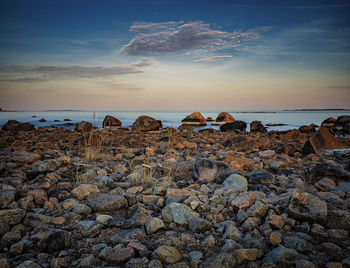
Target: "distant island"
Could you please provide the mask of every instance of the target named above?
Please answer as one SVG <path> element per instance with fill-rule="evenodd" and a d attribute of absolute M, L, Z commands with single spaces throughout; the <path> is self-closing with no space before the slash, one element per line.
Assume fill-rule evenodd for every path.
<path fill-rule="evenodd" d="M 350 109 L 346 109 L 336 108 L 333 109 L 331 108 L 327 109 L 286 109 L 282 111 L 350 111 Z"/>

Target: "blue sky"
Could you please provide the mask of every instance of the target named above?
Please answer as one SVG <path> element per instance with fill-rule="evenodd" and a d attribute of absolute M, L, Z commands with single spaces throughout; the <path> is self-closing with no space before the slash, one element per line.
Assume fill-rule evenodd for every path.
<path fill-rule="evenodd" d="M 0 16 L 0 107 L 11 109 L 53 109 L 180 110 L 185 109 L 216 110 L 222 108 L 232 110 L 303 108 L 350 108 L 350 3 L 346 1 L 160 1 L 22 1 L 2 1 Z"/>

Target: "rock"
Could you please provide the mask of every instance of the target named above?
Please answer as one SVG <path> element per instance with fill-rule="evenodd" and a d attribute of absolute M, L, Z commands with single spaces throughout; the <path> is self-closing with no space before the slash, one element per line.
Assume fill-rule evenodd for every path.
<path fill-rule="evenodd" d="M 72 246 L 72 238 L 71 233 L 66 231 L 60 230 L 53 230 L 46 238 L 40 241 L 39 242 L 39 247 L 45 252 L 53 252 L 69 248 Z"/>
<path fill-rule="evenodd" d="M 149 263 L 148 259 L 145 257 L 141 258 L 132 258 L 126 263 L 125 267 L 128 268 L 147 268 Z"/>
<path fill-rule="evenodd" d="M 248 232 L 253 230 L 259 226 L 261 222 L 261 219 L 256 217 L 248 217 L 244 222 L 241 227 L 241 228 L 244 232 Z"/>
<path fill-rule="evenodd" d="M 147 234 L 152 234 L 159 230 L 160 229 L 164 228 L 165 226 L 164 222 L 160 219 L 155 217 L 151 217 L 146 223 L 145 226 Z"/>
<path fill-rule="evenodd" d="M 317 197 L 306 193 L 302 193 L 298 191 L 295 191 L 292 196 L 288 208 L 288 210 L 291 216 L 303 221 L 308 220 L 315 222 L 319 222 L 324 223 L 327 221 L 327 202 L 323 201 Z"/>
<path fill-rule="evenodd" d="M 19 265 L 18 265 L 14 268 L 41 268 L 41 266 L 35 262 L 31 260 L 27 260 L 25 261 Z"/>
<path fill-rule="evenodd" d="M 248 180 L 252 183 L 257 183 L 261 184 L 266 185 L 274 184 L 276 181 L 275 177 L 270 173 L 265 171 L 259 171 L 249 176 Z"/>
<path fill-rule="evenodd" d="M 279 234 L 276 232 L 272 232 L 269 237 L 269 240 L 272 245 L 275 246 L 279 245 L 281 242 L 282 241 L 281 238 L 280 234 Z"/>
<path fill-rule="evenodd" d="M 263 252 L 255 248 L 250 248 L 248 249 L 238 249 L 233 252 L 233 256 L 236 258 L 236 262 L 240 265 L 241 264 L 245 261 L 254 261 L 264 255 Z"/>
<path fill-rule="evenodd" d="M 123 232 L 118 232 L 110 238 L 111 242 L 116 243 L 124 243 L 135 242 L 135 240 L 140 240 L 145 239 L 146 235 L 146 234 L 143 229 L 130 229 L 132 230 L 121 231 Z"/>
<path fill-rule="evenodd" d="M 211 122 L 216 121 L 211 117 L 207 117 L 206 120 L 207 122 Z"/>
<path fill-rule="evenodd" d="M 334 125 L 336 121 L 336 119 L 332 117 L 330 117 L 328 118 L 321 123 L 321 127 L 330 128 L 334 127 Z"/>
<path fill-rule="evenodd" d="M 127 247 L 125 248 L 119 249 L 114 251 L 113 253 L 108 256 L 108 261 L 112 263 L 118 264 L 124 262 L 125 262 L 133 257 L 135 253 L 133 249 L 134 248 Z"/>
<path fill-rule="evenodd" d="M 211 223 L 204 219 L 198 217 L 194 217 L 190 219 L 188 225 L 189 223 L 189 229 L 194 232 L 204 232 L 209 231 L 212 227 Z"/>
<path fill-rule="evenodd" d="M 272 262 L 278 264 L 287 262 L 295 260 L 301 257 L 300 256 L 294 249 L 286 248 L 282 246 L 281 246 L 272 250 L 265 255 L 264 262 Z"/>
<path fill-rule="evenodd" d="M 43 118 L 42 117 L 41 119 L 37 121 L 41 122 L 46 122 L 47 120 Z"/>
<path fill-rule="evenodd" d="M 19 208 L 15 209 L 0 210 L 0 223 L 4 223 L 12 225 L 19 224 L 24 217 L 26 213 L 26 211 L 22 209 L 17 209 Z"/>
<path fill-rule="evenodd" d="M 203 182 L 213 182 L 214 180 L 219 183 L 220 182 L 221 182 L 226 178 L 226 174 L 230 169 L 229 165 L 227 163 L 220 161 L 215 161 L 210 159 L 202 158 L 197 158 L 194 164 L 194 177 L 199 180 Z"/>
<path fill-rule="evenodd" d="M 202 126 L 207 125 L 207 121 L 206 120 L 202 115 L 200 112 L 195 112 L 185 117 L 182 121 L 185 124 L 193 125 L 198 126 Z"/>
<path fill-rule="evenodd" d="M 322 191 L 329 191 L 335 188 L 336 186 L 336 185 L 332 179 L 328 178 L 324 178 L 320 180 L 315 183 L 315 187 Z"/>
<path fill-rule="evenodd" d="M 154 259 L 152 260 L 151 260 L 147 268 L 163 268 L 163 266 L 161 262 L 161 261 Z"/>
<path fill-rule="evenodd" d="M 133 122 L 132 130 L 135 131 L 154 131 L 158 130 L 162 128 L 162 122 L 153 118 L 148 116 L 143 115 L 139 117 L 138 117 L 134 123 Z"/>
<path fill-rule="evenodd" d="M 227 177 L 223 183 L 223 186 L 227 188 L 234 187 L 238 187 L 242 188 L 242 189 L 247 191 L 248 189 L 248 182 L 246 178 L 238 174 L 233 174 L 228 177 Z"/>
<path fill-rule="evenodd" d="M 199 267 L 202 268 L 219 268 L 217 267 L 224 268 L 232 268 L 237 266 L 236 260 L 232 254 L 233 253 L 219 253 L 221 254 L 216 254 L 208 258 L 202 263 L 201 263 Z"/>
<path fill-rule="evenodd" d="M 0 261 L 0 267 L 3 268 L 10 268 L 10 266 L 6 258 L 1 258 Z"/>
<path fill-rule="evenodd" d="M 232 240 L 243 237 L 242 236 L 242 234 L 239 229 L 235 226 L 234 222 L 230 221 L 226 223 L 225 233 L 223 235 L 223 239 L 234 239 Z"/>
<path fill-rule="evenodd" d="M 246 212 L 249 217 L 255 217 L 262 218 L 266 215 L 267 211 L 267 208 L 265 204 L 260 201 L 256 201 Z"/>
<path fill-rule="evenodd" d="M 350 213 L 348 210 L 344 210 L 338 209 L 336 210 L 329 210 L 327 216 L 327 221 L 326 225 L 330 228 L 346 229 L 350 229 Z"/>
<path fill-rule="evenodd" d="M 350 182 L 342 182 L 344 183 L 340 183 L 334 190 L 344 192 L 346 194 L 348 194 L 350 191 Z"/>
<path fill-rule="evenodd" d="M 261 121 L 252 121 L 250 124 L 250 131 L 252 132 L 256 132 L 267 133 L 267 131 L 266 127 L 264 127 Z"/>
<path fill-rule="evenodd" d="M 32 196 L 33 198 L 35 203 L 40 206 L 43 206 L 44 204 L 48 199 L 46 192 L 42 189 L 35 189 L 37 190 L 32 190 L 27 193 L 28 196 Z"/>
<path fill-rule="evenodd" d="M 95 128 L 92 124 L 92 123 L 84 121 L 82 121 L 75 124 L 75 130 L 81 132 L 87 132 L 91 131 Z"/>
<path fill-rule="evenodd" d="M 13 190 L 6 190 L 4 191 L 0 191 L 0 209 L 3 208 L 4 208 L 14 201 L 15 199 L 15 191 Z"/>
<path fill-rule="evenodd" d="M 214 124 L 219 125 L 224 124 L 229 122 L 233 122 L 235 121 L 234 117 L 230 114 L 226 112 L 223 112 L 219 113 L 216 119 L 216 122 L 211 124 L 216 125 Z"/>
<path fill-rule="evenodd" d="M 91 208 L 88 206 L 84 204 L 80 203 L 75 203 L 73 207 L 73 212 L 81 215 L 89 215 L 91 212 Z"/>
<path fill-rule="evenodd" d="M 337 149 L 346 148 L 346 146 L 345 146 L 339 142 L 337 138 L 326 128 L 320 128 L 304 145 L 303 150 L 303 154 L 306 155 L 313 153 L 314 153 L 321 156 L 324 151 L 326 150 Z"/>
<path fill-rule="evenodd" d="M 179 132 L 180 131 L 186 131 L 193 132 L 194 130 L 193 126 L 189 125 L 191 124 L 184 123 L 182 124 L 178 127 Z"/>
<path fill-rule="evenodd" d="M 151 211 L 147 210 L 144 208 L 140 206 L 138 206 L 131 212 L 130 219 L 131 221 L 136 223 L 141 226 L 143 226 L 147 222 L 150 217 Z"/>
<path fill-rule="evenodd" d="M 41 156 L 37 154 L 33 153 L 24 152 L 20 151 L 14 151 L 11 155 L 11 157 L 12 161 L 23 164 L 31 164 L 36 162 L 40 160 L 41 158 Z"/>
<path fill-rule="evenodd" d="M 274 157 L 275 155 L 275 151 L 271 150 L 267 150 L 263 151 L 260 151 L 259 153 L 259 157 L 261 158 L 270 159 Z"/>
<path fill-rule="evenodd" d="M 304 125 L 300 127 L 299 126 L 299 131 L 302 133 L 312 133 L 316 132 L 316 129 L 317 125 L 313 124 L 309 125 Z"/>
<path fill-rule="evenodd" d="M 233 195 L 231 203 L 232 206 L 236 209 L 246 210 L 247 209 L 252 205 L 253 205 L 257 198 L 257 196 L 256 194 L 252 192 L 247 192 L 249 193 L 243 192 L 245 193 L 242 193 L 237 196 Z M 231 200 L 231 197 L 230 198 Z"/>
<path fill-rule="evenodd" d="M 241 121 L 238 120 L 238 121 L 231 122 L 223 124 L 220 128 L 221 131 L 224 132 L 234 132 L 239 131 L 244 132 L 246 130 L 247 124 L 245 122 Z"/>
<path fill-rule="evenodd" d="M 116 195 L 101 193 L 91 193 L 87 198 L 88 203 L 94 212 L 101 212 L 116 211 L 128 207 L 128 203 L 126 199 L 121 195 Z"/>
<path fill-rule="evenodd" d="M 341 166 L 337 164 L 329 163 L 319 163 L 306 169 L 303 175 L 306 182 L 309 183 L 313 183 L 321 179 L 326 177 L 331 178 L 335 180 L 339 179 L 340 180 L 350 180 L 350 172 L 346 170 Z"/>
<path fill-rule="evenodd" d="M 103 128 L 108 127 L 121 127 L 122 125 L 121 121 L 114 117 L 110 115 L 106 115 L 106 117 L 104 118 L 102 126 Z"/>
<path fill-rule="evenodd" d="M 35 129 L 34 125 L 27 123 L 21 123 L 15 120 L 8 120 L 8 122 L 7 123 L 3 125 L 1 129 L 4 131 L 30 131 L 34 129 Z"/>
<path fill-rule="evenodd" d="M 177 249 L 171 246 L 160 246 L 152 253 L 152 257 L 168 264 L 172 264 L 181 261 L 182 259 L 181 255 Z"/>
<path fill-rule="evenodd" d="M 193 210 L 184 204 L 180 203 L 170 203 L 162 209 L 162 216 L 164 221 L 167 222 L 174 222 L 180 225 L 187 225 L 191 218 L 195 217 L 199 217 L 199 214 L 194 212 Z"/>
<path fill-rule="evenodd" d="M 86 198 L 88 196 L 93 193 L 98 193 L 99 191 L 98 187 L 96 185 L 92 184 L 81 184 L 73 189 L 72 192 L 73 195 L 80 200 L 82 200 Z"/>
<path fill-rule="evenodd" d="M 283 239 L 283 244 L 285 247 L 294 249 L 299 252 L 303 253 L 311 251 L 312 247 L 313 246 L 303 239 L 297 236 L 285 236 Z"/>

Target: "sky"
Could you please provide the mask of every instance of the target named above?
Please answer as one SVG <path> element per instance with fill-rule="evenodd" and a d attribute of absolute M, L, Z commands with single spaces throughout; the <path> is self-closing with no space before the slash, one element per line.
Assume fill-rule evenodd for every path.
<path fill-rule="evenodd" d="M 0 12 L 0 107 L 4 109 L 25 110 L 63 109 L 86 110 L 185 110 L 216 111 L 301 109 L 306 108 L 350 108 L 350 2 L 346 0 L 340 1 L 300 1 L 222 0 L 208 1 L 131 0 L 125 1 L 113 0 L 49 0 L 2 0 Z"/>

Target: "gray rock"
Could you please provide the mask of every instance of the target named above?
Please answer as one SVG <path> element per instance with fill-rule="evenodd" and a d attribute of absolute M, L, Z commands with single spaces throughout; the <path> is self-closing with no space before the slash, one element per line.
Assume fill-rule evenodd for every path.
<path fill-rule="evenodd" d="M 88 196 L 87 199 L 89 205 L 95 213 L 96 212 L 101 212 L 116 211 L 128 207 L 128 203 L 126 199 L 121 195 L 115 195 L 103 193 L 93 193 Z"/>
<path fill-rule="evenodd" d="M 267 172 L 259 171 L 249 176 L 249 182 L 252 183 L 267 185 L 274 184 L 276 181 L 275 176 L 274 178 L 273 174 Z"/>
<path fill-rule="evenodd" d="M 91 208 L 88 206 L 82 203 L 75 203 L 73 207 L 73 212 L 74 212 L 81 215 L 89 215 L 91 212 Z"/>
<path fill-rule="evenodd" d="M 253 217 L 263 218 L 266 214 L 267 212 L 267 208 L 265 204 L 260 201 L 256 201 L 246 212 L 248 216 Z"/>
<path fill-rule="evenodd" d="M 272 262 L 277 264 L 295 260 L 301 257 L 300 256 L 294 249 L 286 248 L 282 246 L 275 248 L 269 252 L 265 255 L 264 262 Z"/>
<path fill-rule="evenodd" d="M 152 211 L 147 210 L 144 208 L 140 206 L 134 209 L 131 214 L 131 220 L 135 222 L 139 225 L 143 226 L 149 219 L 152 212 Z"/>
<path fill-rule="evenodd" d="M 304 177 L 306 182 L 311 183 L 313 183 L 323 178 L 328 177 L 326 178 L 331 178 L 334 180 L 338 179 L 345 180 L 350 180 L 350 172 L 346 170 L 341 166 L 339 164 L 329 163 L 319 163 L 306 169 L 304 173 Z"/>
<path fill-rule="evenodd" d="M 27 260 L 25 261 L 19 265 L 14 268 L 41 268 L 41 266 L 33 261 L 31 260 Z"/>
<path fill-rule="evenodd" d="M 0 191 L 0 208 L 4 208 L 15 200 L 15 191 L 11 190 L 6 190 L 4 191 Z"/>
<path fill-rule="evenodd" d="M 234 250 L 243 248 L 242 245 L 241 245 L 235 241 L 230 239 L 226 239 L 224 244 L 221 249 L 221 252 L 226 252 L 226 253 L 231 252 L 235 251 Z"/>
<path fill-rule="evenodd" d="M 315 196 L 305 193 L 297 192 L 297 191 L 293 193 L 288 209 L 291 216 L 297 219 L 302 220 L 307 220 L 324 223 L 327 221 L 327 203 Z"/>
<path fill-rule="evenodd" d="M 336 210 L 329 210 L 327 216 L 327 221 L 326 225 L 330 228 L 341 229 L 350 229 L 350 212 L 346 210 L 342 210 L 338 209 Z"/>
<path fill-rule="evenodd" d="M 348 182 L 344 182 L 340 184 L 335 188 L 333 189 L 336 191 L 341 191 L 345 193 L 346 194 L 350 193 L 350 183 Z"/>
<path fill-rule="evenodd" d="M 203 158 L 199 158 L 195 161 L 194 166 L 194 177 L 200 181 L 205 182 L 212 182 L 214 181 L 220 183 L 227 177 L 227 173 L 230 169 L 229 165 L 227 163 L 220 161 L 216 161 L 209 159 Z"/>
<path fill-rule="evenodd" d="M 283 244 L 286 248 L 290 248 L 294 249 L 299 252 L 304 253 L 308 252 L 312 249 L 312 245 L 303 239 L 297 236 L 287 236 L 283 238 Z"/>
<path fill-rule="evenodd" d="M 37 172 L 43 172 L 54 171 L 60 166 L 60 162 L 54 159 L 47 159 L 49 160 L 38 161 L 31 165 L 32 169 Z"/>
<path fill-rule="evenodd" d="M 198 217 L 194 217 L 190 219 L 189 224 L 189 229 L 194 232 L 204 232 L 210 230 L 212 227 L 211 223 L 208 221 L 204 219 Z"/>
<path fill-rule="evenodd" d="M 121 243 L 127 243 L 144 239 L 146 236 L 146 234 L 143 229 L 130 229 L 132 230 L 128 230 L 116 233 L 116 234 L 111 237 L 110 236 L 110 241 L 116 244 Z"/>
<path fill-rule="evenodd" d="M 40 160 L 40 155 L 34 153 L 30 153 L 21 151 L 14 151 L 11 155 L 11 160 L 18 163 L 25 164 L 31 164 L 36 162 Z"/>
<path fill-rule="evenodd" d="M 214 255 L 208 258 L 202 263 L 201 263 L 199 267 L 202 268 L 219 268 L 217 267 L 224 268 L 232 268 L 237 267 L 236 259 L 234 257 L 231 253 L 221 253 L 217 255 Z"/>
<path fill-rule="evenodd" d="M 232 221 L 230 221 L 226 223 L 225 233 L 223 235 L 223 239 L 234 239 L 241 238 L 242 236 L 242 234 Z"/>
<path fill-rule="evenodd" d="M 40 241 L 39 242 L 39 246 L 43 251 L 48 252 L 53 252 L 69 248 L 72 246 L 72 238 L 71 233 L 66 231 L 60 230 L 52 230 L 52 232 L 44 239 Z"/>
<path fill-rule="evenodd" d="M 191 263 L 196 263 L 198 264 L 201 260 L 203 256 L 202 252 L 198 251 L 192 251 L 188 253 L 190 260 Z"/>
<path fill-rule="evenodd" d="M 132 258 L 126 263 L 125 267 L 128 268 L 147 268 L 149 263 L 148 259 L 145 257 L 141 258 Z"/>
<path fill-rule="evenodd" d="M 93 267 L 95 265 L 96 261 L 96 260 L 93 255 L 90 255 L 86 257 L 81 259 L 79 265 L 80 267 L 84 267 L 88 268 L 89 267 Z"/>
<path fill-rule="evenodd" d="M 172 203 L 165 206 L 162 210 L 162 216 L 164 221 L 167 222 L 174 222 L 180 225 L 187 225 L 190 219 L 194 217 L 199 217 L 199 214 L 194 212 L 193 210 L 184 204 L 180 203 Z"/>
<path fill-rule="evenodd" d="M 227 177 L 223 183 L 223 186 L 227 188 L 234 187 L 240 187 L 245 190 L 248 190 L 248 182 L 246 178 L 238 174 L 233 174 L 228 177 Z"/>

